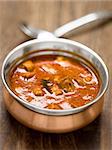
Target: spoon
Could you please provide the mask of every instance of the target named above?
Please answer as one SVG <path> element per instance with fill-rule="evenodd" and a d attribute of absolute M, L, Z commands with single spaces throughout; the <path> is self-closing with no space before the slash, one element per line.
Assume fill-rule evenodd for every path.
<path fill-rule="evenodd" d="M 23 32 L 28 36 L 32 38 L 38 38 L 40 34 L 41 36 L 42 32 L 44 34 L 45 32 L 45 36 L 47 33 L 47 37 L 49 34 L 50 36 L 61 37 L 63 36 L 74 29 L 81 29 L 81 27 L 89 25 L 91 23 L 96 22 L 94 23 L 98 22 L 96 23 L 102 23 L 110 19 L 112 19 L 112 11 L 100 11 L 92 13 L 91 13 L 80 18 L 72 21 L 58 28 L 53 32 L 52 33 L 45 30 L 39 29 L 35 29 L 31 27 L 25 23 L 21 23 L 20 28 L 22 31 Z"/>

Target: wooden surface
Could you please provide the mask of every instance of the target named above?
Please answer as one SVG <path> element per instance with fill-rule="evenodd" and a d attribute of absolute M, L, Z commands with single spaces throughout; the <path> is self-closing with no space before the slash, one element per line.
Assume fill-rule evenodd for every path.
<path fill-rule="evenodd" d="M 104 25 L 100 28 L 96 28 L 72 37 L 70 39 L 74 40 L 79 41 L 93 49 L 101 56 L 109 68 L 110 76 L 109 88 L 105 97 L 105 103 L 103 111 L 101 115 L 92 123 L 86 127 L 77 131 L 69 133 L 63 134 L 48 134 L 34 131 L 22 125 L 14 119 L 12 117 L 7 111 L 3 103 L 2 90 L 1 83 L 0 86 L 0 92 L 1 90 L 0 99 L 0 150 L 111 150 L 112 146 L 112 22 L 108 22 L 110 23 Z M 58 1 L 60 0 L 52 1 L 48 0 L 38 1 L 19 1 L 0 1 L 0 69 L 2 64 L 3 60 L 10 50 L 16 46 L 24 41 L 29 39 L 18 29 L 18 25 L 21 21 L 25 21 L 34 27 L 37 27 L 47 29 L 50 31 L 52 31 L 57 27 L 69 21 L 77 18 L 88 13 L 97 10 L 102 9 L 112 10 L 112 1 L 99 1 L 79 1 L 65 1 Z"/>

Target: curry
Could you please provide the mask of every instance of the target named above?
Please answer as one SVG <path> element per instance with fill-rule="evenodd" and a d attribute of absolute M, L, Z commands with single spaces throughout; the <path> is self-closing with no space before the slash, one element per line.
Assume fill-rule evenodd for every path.
<path fill-rule="evenodd" d="M 27 60 L 23 62 L 16 66 L 16 68 L 11 71 L 9 79 L 11 88 L 16 95 L 22 99 L 41 108 L 54 109 L 69 109 L 79 107 L 84 105 L 90 102 L 95 99 L 98 94 L 100 87 L 99 79 L 98 78 L 95 72 L 89 67 L 83 63 L 68 57 L 63 56 L 51 55 L 45 55 L 40 56 L 37 56 Z"/>

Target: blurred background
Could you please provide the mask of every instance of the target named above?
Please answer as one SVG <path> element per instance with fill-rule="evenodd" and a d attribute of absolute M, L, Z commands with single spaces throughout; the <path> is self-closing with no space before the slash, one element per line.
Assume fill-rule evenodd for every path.
<path fill-rule="evenodd" d="M 110 150 L 112 147 L 112 118 L 111 120 L 112 112 L 112 91 L 111 89 L 112 85 L 112 21 L 111 21 L 101 26 L 92 29 L 75 35 L 75 34 L 67 38 L 80 42 L 86 45 L 91 48 L 100 55 L 107 65 L 109 69 L 110 77 L 109 87 L 105 98 L 105 102 L 104 109 L 101 115 L 92 123 L 86 127 L 82 129 L 70 133 L 62 134 L 50 134 L 34 131 L 25 127 L 19 123 L 14 119 L 11 116 L 7 111 L 4 105 L 3 100 L 2 94 L 0 94 L 0 149 L 3 150 L 39 150 L 86 150 Z M 8 53 L 15 47 L 21 43 L 30 39 L 21 32 L 19 28 L 19 24 L 23 21 L 36 28 L 40 28 L 52 31 L 58 27 L 68 22 L 78 18 L 87 14 L 91 12 L 102 10 L 112 10 L 112 0 L 50 0 L 11 0 L 0 1 L 0 70 L 2 65 L 3 60 Z M 0 91 L 2 91 L 2 86 L 0 83 Z"/>

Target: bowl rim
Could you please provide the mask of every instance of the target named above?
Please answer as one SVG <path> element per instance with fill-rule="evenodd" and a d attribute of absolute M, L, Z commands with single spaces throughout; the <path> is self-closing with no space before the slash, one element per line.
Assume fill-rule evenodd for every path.
<path fill-rule="evenodd" d="M 103 95 L 107 89 L 109 81 L 109 76 L 107 67 L 104 62 L 98 54 L 91 49 L 81 43 L 74 41 L 66 39 L 60 38 L 54 38 L 52 39 L 43 40 L 35 39 L 31 40 L 23 43 L 19 45 L 9 52 L 7 56 L 5 58 L 2 65 L 1 74 L 2 81 L 5 87 L 11 96 L 13 97 L 24 106 L 31 110 L 32 110 L 38 113 L 49 115 L 54 115 L 59 116 L 68 115 L 76 113 L 78 113 L 85 110 L 86 109 L 90 106 L 97 102 Z M 93 54 L 101 63 L 105 71 L 106 75 L 106 79 L 107 81 L 102 92 L 92 101 L 82 106 L 75 108 L 68 109 L 64 110 L 57 110 L 42 108 L 39 107 L 31 104 L 23 100 L 14 93 L 9 87 L 6 81 L 4 71 L 5 73 L 5 67 L 6 63 L 11 55 L 17 51 L 21 48 L 25 47 L 26 46 L 37 43 L 41 43 L 40 42 L 60 42 L 64 43 L 63 42 L 74 45 L 86 50 L 87 51 L 91 52 L 91 54 Z"/>

